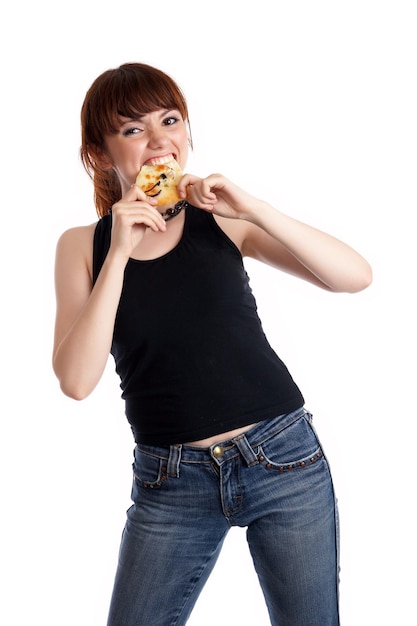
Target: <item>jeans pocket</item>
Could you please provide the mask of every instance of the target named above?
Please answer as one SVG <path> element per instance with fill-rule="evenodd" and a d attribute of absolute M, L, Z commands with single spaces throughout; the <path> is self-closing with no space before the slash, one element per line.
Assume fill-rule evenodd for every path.
<path fill-rule="evenodd" d="M 304 415 L 276 435 L 265 441 L 258 447 L 258 460 L 269 470 L 273 470 L 281 472 L 304 469 L 316 463 L 323 458 L 323 453 L 315 433 L 311 426 L 309 415 Z"/>
<path fill-rule="evenodd" d="M 134 455 L 134 461 L 132 466 L 133 470 L 134 482 L 137 486 L 144 488 L 160 488 L 166 480 L 167 476 L 167 467 L 165 459 L 161 459 L 160 457 L 148 453 L 136 447 Z"/>

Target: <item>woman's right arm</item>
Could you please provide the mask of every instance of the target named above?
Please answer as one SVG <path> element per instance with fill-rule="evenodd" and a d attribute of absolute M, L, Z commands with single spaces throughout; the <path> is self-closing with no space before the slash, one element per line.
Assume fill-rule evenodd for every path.
<path fill-rule="evenodd" d="M 120 297 L 125 265 L 122 259 L 107 257 L 93 289 L 91 268 L 92 246 L 94 230 L 90 227 L 72 229 L 64 233 L 59 240 L 56 255 L 55 276 L 57 309 L 56 314 L 53 360 L 53 367 L 63 392 L 70 397 L 79 400 L 88 396 L 101 378 L 108 358 L 112 340 L 115 317 Z"/>
<path fill-rule="evenodd" d="M 94 225 L 67 230 L 58 241 L 55 270 L 56 300 L 56 315 L 53 357 L 53 367 L 63 392 L 73 399 L 82 400 L 91 393 L 101 378 L 107 362 L 111 346 L 116 314 L 122 289 L 125 266 L 133 249 L 141 240 L 147 228 L 157 231 L 165 231 L 166 225 L 158 211 L 142 198 L 143 194 L 136 187 L 131 189 L 121 201 L 114 205 L 111 245 L 94 287 L 92 285 L 92 265 Z"/>

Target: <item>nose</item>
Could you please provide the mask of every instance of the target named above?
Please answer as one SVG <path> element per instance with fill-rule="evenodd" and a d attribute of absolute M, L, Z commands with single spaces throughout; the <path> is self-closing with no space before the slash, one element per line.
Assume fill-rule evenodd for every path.
<path fill-rule="evenodd" d="M 159 127 L 157 128 L 153 128 L 149 133 L 149 146 L 153 148 L 158 148 L 167 144 L 168 142 L 167 133 L 163 127 Z"/>

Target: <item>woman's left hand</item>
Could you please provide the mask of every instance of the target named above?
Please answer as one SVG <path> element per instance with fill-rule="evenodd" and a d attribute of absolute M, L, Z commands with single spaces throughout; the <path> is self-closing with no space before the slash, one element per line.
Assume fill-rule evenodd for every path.
<path fill-rule="evenodd" d="M 185 174 L 178 185 L 178 190 L 181 196 L 188 199 L 191 204 L 199 208 L 219 216 L 234 219 L 248 219 L 252 205 L 256 203 L 256 199 L 220 174 L 212 174 L 205 178 L 200 178 L 190 174 Z"/>
<path fill-rule="evenodd" d="M 186 173 L 178 185 L 178 192 L 196 207 L 221 217 L 243 220 L 250 223 L 245 231 L 244 242 L 240 249 L 245 248 L 246 255 L 305 279 L 332 291 L 352 292 L 359 291 L 369 285 L 372 279 L 372 271 L 366 260 L 348 245 L 326 233 L 290 217 L 265 202 L 250 195 L 220 174 L 214 174 L 202 179 Z"/>

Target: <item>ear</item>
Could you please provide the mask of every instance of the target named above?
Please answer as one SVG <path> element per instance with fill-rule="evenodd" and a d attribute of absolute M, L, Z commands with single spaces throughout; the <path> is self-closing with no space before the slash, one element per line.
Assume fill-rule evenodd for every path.
<path fill-rule="evenodd" d="M 193 142 L 192 138 L 191 127 L 188 119 L 186 123 L 187 127 L 187 139 L 188 145 L 191 150 L 193 149 Z"/>

